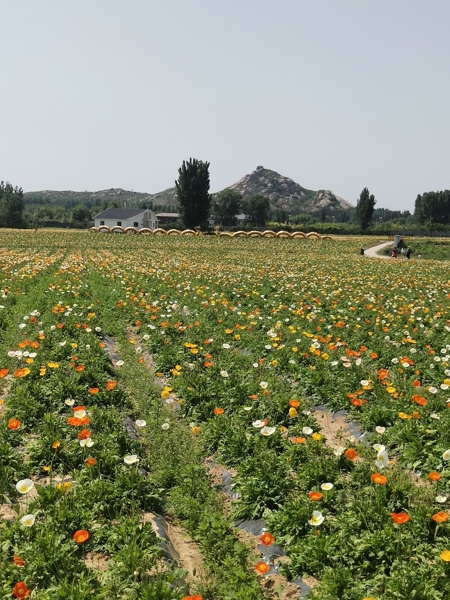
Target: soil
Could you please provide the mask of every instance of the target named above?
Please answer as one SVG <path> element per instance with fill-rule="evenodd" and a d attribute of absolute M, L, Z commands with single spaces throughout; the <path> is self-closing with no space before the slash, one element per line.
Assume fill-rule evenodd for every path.
<path fill-rule="evenodd" d="M 94 552 L 88 552 L 84 557 L 85 564 L 88 568 L 93 569 L 99 571 L 105 571 L 112 565 L 114 561 L 109 557 L 100 553 Z"/>
<path fill-rule="evenodd" d="M 204 561 L 198 549 L 198 544 L 190 538 L 182 527 L 169 522 L 168 525 L 168 530 L 170 539 L 175 549 L 178 553 L 180 557 L 180 567 L 187 570 L 188 572 L 186 580 L 188 582 L 198 581 L 201 577 L 205 575 L 205 570 Z"/>
<path fill-rule="evenodd" d="M 349 427 L 344 416 L 336 418 L 333 417 L 333 413 L 316 410 L 314 412 L 314 416 L 319 424 L 320 428 L 320 432 L 325 436 L 327 445 L 335 449 L 343 445 L 342 440 L 350 434 Z"/>

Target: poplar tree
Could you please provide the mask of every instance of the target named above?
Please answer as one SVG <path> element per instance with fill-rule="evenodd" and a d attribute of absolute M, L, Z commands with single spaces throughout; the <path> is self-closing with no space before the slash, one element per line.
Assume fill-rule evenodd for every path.
<path fill-rule="evenodd" d="M 211 198 L 209 191 L 210 187 L 209 168 L 210 163 L 190 158 L 189 162 L 183 161 L 182 166 L 178 169 L 179 177 L 175 183 L 179 206 L 180 217 L 185 227 L 192 229 L 197 226 L 204 227 L 210 214 Z"/>
<path fill-rule="evenodd" d="M 367 229 L 372 219 L 374 208 L 376 201 L 374 195 L 369 193 L 368 188 L 364 188 L 361 193 L 356 208 L 356 214 L 357 220 L 362 230 Z"/>

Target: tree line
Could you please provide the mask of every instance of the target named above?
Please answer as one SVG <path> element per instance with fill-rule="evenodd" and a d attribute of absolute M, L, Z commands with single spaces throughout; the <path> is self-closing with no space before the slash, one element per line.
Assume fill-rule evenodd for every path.
<path fill-rule="evenodd" d="M 321 222 L 323 227 L 325 222 L 356 224 L 364 231 L 375 224 L 379 226 L 393 221 L 397 225 L 412 227 L 416 224 L 424 225 L 431 230 L 440 225 L 450 224 L 450 190 L 430 191 L 416 197 L 414 215 L 407 211 L 394 211 L 382 208 L 375 209 L 376 199 L 365 186 L 357 201 L 356 208 L 329 212 L 323 209 L 316 214 L 289 214 L 283 209 L 272 210 L 268 198 L 260 194 L 243 195 L 235 189 L 228 188 L 214 195 L 210 194 L 209 162 L 190 158 L 182 164 L 178 171 L 178 178 L 175 182 L 181 226 L 191 229 L 195 227 L 206 228 L 210 217 L 214 218 L 215 223 L 228 227 L 239 224 L 262 228 L 270 219 L 281 224 L 304 225 Z M 97 213 L 110 207 L 119 207 L 119 203 L 103 201 L 101 205 L 94 206 L 91 199 L 88 206 L 83 203 L 65 207 L 55 203 L 44 205 L 39 202 L 26 210 L 22 188 L 14 187 L 8 182 L 1 181 L 0 186 L 0 227 L 18 228 L 39 226 L 46 222 L 66 222 L 72 226 L 85 227 Z M 166 205 L 154 205 L 150 202 L 140 202 L 138 208 L 148 208 L 156 212 L 173 212 L 173 207 Z"/>

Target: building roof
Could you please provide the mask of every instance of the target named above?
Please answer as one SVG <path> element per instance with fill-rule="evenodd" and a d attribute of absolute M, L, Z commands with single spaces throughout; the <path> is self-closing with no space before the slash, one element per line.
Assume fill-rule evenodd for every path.
<path fill-rule="evenodd" d="M 146 212 L 146 209 L 138 209 L 140 208 L 128 209 L 110 208 L 94 216 L 94 218 L 109 219 L 128 219 L 136 216 Z"/>
<path fill-rule="evenodd" d="M 172 217 L 177 218 L 179 217 L 179 213 L 159 213 L 155 215 L 157 216 L 155 217 Z"/>

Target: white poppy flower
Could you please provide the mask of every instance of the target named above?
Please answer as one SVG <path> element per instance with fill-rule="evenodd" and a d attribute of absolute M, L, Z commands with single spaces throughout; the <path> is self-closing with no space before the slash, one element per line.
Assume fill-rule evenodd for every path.
<path fill-rule="evenodd" d="M 438 390 L 436 390 L 438 389 L 432 386 L 430 386 L 429 388 L 428 386 L 428 391 L 433 394 L 436 394 Z"/>
<path fill-rule="evenodd" d="M 73 406 L 73 405 L 75 402 L 75 400 L 73 399 L 66 399 L 65 402 L 65 404 L 69 406 Z"/>
<path fill-rule="evenodd" d="M 263 382 L 259 382 L 261 383 L 259 384 L 262 389 L 267 389 L 268 385 L 268 382 L 262 381 Z"/>
<path fill-rule="evenodd" d="M 28 479 L 24 479 L 17 482 L 16 487 L 17 491 L 22 494 L 26 494 L 27 493 L 32 489 L 34 488 L 34 483 L 32 480 Z"/>
<path fill-rule="evenodd" d="M 440 415 L 439 415 L 436 413 L 432 413 L 431 415 L 430 413 L 430 418 L 432 418 L 436 420 L 440 420 Z"/>
<path fill-rule="evenodd" d="M 228 376 L 228 372 L 226 370 L 222 370 L 221 372 L 220 370 L 220 374 L 223 378 L 227 378 Z"/>
<path fill-rule="evenodd" d="M 130 465 L 137 463 L 139 460 L 140 459 L 136 456 L 138 455 L 126 455 L 124 458 L 124 460 L 125 464 Z"/>
<path fill-rule="evenodd" d="M 247 440 L 250 440 L 252 436 L 252 434 L 248 433 L 245 434 Z"/>
<path fill-rule="evenodd" d="M 123 366 L 124 362 L 123 360 L 118 360 L 117 362 L 116 360 L 115 366 L 118 367 Z"/>
<path fill-rule="evenodd" d="M 20 520 L 20 523 L 25 526 L 28 527 L 30 527 L 34 525 L 35 521 L 35 515 L 31 514 L 26 514 L 28 515 L 24 515 Z"/>
<path fill-rule="evenodd" d="M 87 447 L 89 448 L 93 446 L 94 444 L 93 440 L 89 437 L 88 438 L 80 440 L 80 442 L 79 442 L 81 447 Z"/>
<path fill-rule="evenodd" d="M 261 428 L 264 427 L 265 424 L 264 421 L 260 420 L 257 420 L 252 423 L 253 427 L 257 428 Z"/>
<path fill-rule="evenodd" d="M 305 426 L 307 427 L 303 427 L 302 430 L 303 434 L 307 435 L 311 435 L 313 433 L 313 429 L 309 427 Z"/>
<path fill-rule="evenodd" d="M 325 483 L 321 484 L 321 489 L 325 491 L 329 491 L 334 488 L 334 484 L 330 483 Z"/>
<path fill-rule="evenodd" d="M 170 424 L 166 422 L 162 424 L 161 428 L 164 430 L 168 430 L 170 428 Z"/>
<path fill-rule="evenodd" d="M 355 362 L 356 365 L 359 366 L 361 365 L 362 361 L 362 359 L 361 358 L 357 358 Z"/>
<path fill-rule="evenodd" d="M 86 416 L 86 411 L 84 410 L 78 410 L 74 412 L 74 417 L 75 417 L 80 419 Z"/>
<path fill-rule="evenodd" d="M 372 448 L 378 452 L 376 453 L 379 453 L 385 450 L 385 446 L 381 444 L 375 444 L 371 447 L 374 447 Z"/>
<path fill-rule="evenodd" d="M 376 462 L 375 463 L 376 467 L 382 469 L 388 467 L 389 463 L 389 458 L 387 453 L 384 449 L 378 453 Z"/>
<path fill-rule="evenodd" d="M 276 427 L 272 427 L 264 426 L 260 431 L 261 434 L 265 436 L 269 436 L 273 434 L 276 430 Z"/>
<path fill-rule="evenodd" d="M 253 407 L 251 406 L 247 407 L 243 407 L 244 410 L 248 411 L 252 410 Z"/>
<path fill-rule="evenodd" d="M 324 518 L 323 514 L 319 511 L 313 511 L 312 517 L 309 521 L 310 524 L 314 526 L 318 526 L 322 524 L 324 520 Z"/>
<path fill-rule="evenodd" d="M 448 461 L 450 460 L 450 449 L 444 452 L 442 456 L 443 460 Z"/>
<path fill-rule="evenodd" d="M 226 349 L 230 349 L 231 348 L 230 344 L 226 343 L 224 343 L 223 345 L 222 343 L 222 348 Z"/>
<path fill-rule="evenodd" d="M 333 361 L 329 364 L 331 364 L 331 366 L 336 366 L 338 363 L 338 361 Z"/>
<path fill-rule="evenodd" d="M 136 426 L 141 427 L 145 427 L 146 425 L 146 421 L 142 419 L 139 419 L 135 421 Z"/>
<path fill-rule="evenodd" d="M 448 384 L 444 384 L 444 383 L 440 385 L 440 388 L 443 390 L 447 390 L 449 389 L 449 385 Z"/>
<path fill-rule="evenodd" d="M 435 501 L 439 503 L 445 503 L 447 501 L 447 497 L 446 496 L 438 495 L 437 497 L 436 495 Z"/>
<path fill-rule="evenodd" d="M 361 386 L 366 386 L 370 385 L 370 384 L 369 380 L 361 380 L 360 383 Z"/>
<path fill-rule="evenodd" d="M 399 362 L 399 359 L 395 357 L 396 358 L 391 359 L 391 363 L 396 364 L 400 363 Z"/>
<path fill-rule="evenodd" d="M 337 446 L 339 447 L 335 448 L 333 452 L 335 456 L 340 456 L 344 453 L 345 449 L 345 447 L 341 446 Z"/>
<path fill-rule="evenodd" d="M 264 346 L 266 350 L 271 350 L 272 348 L 273 347 L 269 344 L 268 344 Z"/>
<path fill-rule="evenodd" d="M 386 430 L 386 428 L 381 426 L 376 426 L 375 429 L 376 432 L 380 434 L 383 434 Z"/>

